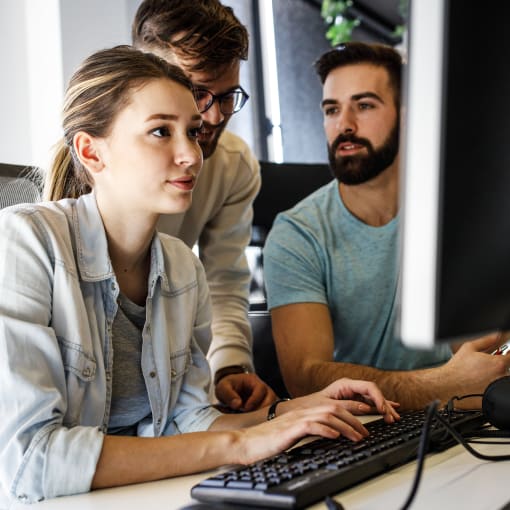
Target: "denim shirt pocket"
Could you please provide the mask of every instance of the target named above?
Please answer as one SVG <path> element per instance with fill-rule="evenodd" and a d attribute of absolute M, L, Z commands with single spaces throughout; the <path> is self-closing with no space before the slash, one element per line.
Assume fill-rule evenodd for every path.
<path fill-rule="evenodd" d="M 187 348 L 170 353 L 171 379 L 173 384 L 179 379 L 183 377 L 185 373 L 189 370 L 192 362 L 191 351 L 189 348 Z"/>
<path fill-rule="evenodd" d="M 92 355 L 87 353 L 78 345 L 59 338 L 59 342 L 65 373 L 67 389 L 67 408 L 64 420 L 65 425 L 70 426 L 74 426 L 80 423 L 80 416 L 83 409 L 83 402 L 91 382 L 95 380 L 96 374 L 97 364 L 95 359 Z"/>

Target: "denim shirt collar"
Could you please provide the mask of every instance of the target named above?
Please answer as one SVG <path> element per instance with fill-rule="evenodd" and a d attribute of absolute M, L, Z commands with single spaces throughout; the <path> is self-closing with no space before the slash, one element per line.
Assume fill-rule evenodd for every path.
<path fill-rule="evenodd" d="M 74 225 L 77 263 L 82 280 L 92 282 L 110 279 L 115 277 L 108 250 L 108 244 L 104 225 L 97 204 L 95 194 L 92 192 L 77 198 L 72 220 Z M 165 268 L 162 244 L 156 231 L 151 246 L 151 267 L 149 281 L 149 291 L 152 295 L 155 282 L 160 279 L 163 290 L 169 291 L 170 287 Z"/>

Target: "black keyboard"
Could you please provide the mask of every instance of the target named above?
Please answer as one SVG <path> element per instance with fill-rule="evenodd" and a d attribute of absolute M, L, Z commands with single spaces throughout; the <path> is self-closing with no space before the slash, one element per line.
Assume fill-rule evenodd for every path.
<path fill-rule="evenodd" d="M 282 453 L 247 466 L 237 467 L 203 480 L 191 489 L 191 496 L 199 501 L 213 503 L 250 505 L 268 508 L 283 508 L 300 509 L 385 472 L 416 458 L 426 411 L 414 411 L 401 414 L 401 420 L 392 424 L 386 424 L 382 418 L 366 424 L 370 434 L 367 438 L 355 443 L 343 437 L 335 440 L 320 438 Z M 461 434 L 479 429 L 486 421 L 481 412 L 449 412 L 441 409 L 440 414 Z M 429 451 L 442 451 L 457 443 L 439 421 L 434 418 L 430 430 Z"/>

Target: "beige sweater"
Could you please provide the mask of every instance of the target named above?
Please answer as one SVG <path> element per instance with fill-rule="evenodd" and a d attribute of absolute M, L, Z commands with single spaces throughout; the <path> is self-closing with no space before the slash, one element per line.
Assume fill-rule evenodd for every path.
<path fill-rule="evenodd" d="M 252 204 L 259 190 L 261 182 L 259 164 L 255 156 L 244 141 L 232 133 L 224 131 L 213 155 L 205 161 L 193 194 L 193 201 L 189 210 L 184 214 L 162 216 L 158 225 L 159 230 L 182 239 L 190 247 L 198 244 L 200 257 L 205 269 L 210 290 L 213 308 L 213 339 L 210 346 L 200 346 L 207 352 L 213 375 L 220 368 L 231 365 L 244 365 L 253 370 L 251 332 L 247 315 L 249 286 L 251 277 L 245 253 L 251 234 L 252 214 Z"/>

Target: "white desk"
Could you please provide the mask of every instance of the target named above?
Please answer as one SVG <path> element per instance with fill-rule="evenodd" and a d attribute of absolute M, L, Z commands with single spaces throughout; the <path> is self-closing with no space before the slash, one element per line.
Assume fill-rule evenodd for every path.
<path fill-rule="evenodd" d="M 500 510 L 510 499 L 510 462 L 493 462 L 481 461 L 475 458 L 458 445 L 442 453 L 428 455 L 418 493 L 412 505 L 412 510 Z M 190 494 L 190 488 L 207 475 L 201 474 L 112 489 L 100 490 L 85 494 L 48 500 L 29 507 L 17 503 L 12 509 L 20 510 L 29 508 L 33 510 L 129 510 L 180 509 L 193 503 Z M 415 463 L 413 462 L 342 493 L 335 498 L 342 503 L 346 510 L 399 510 L 404 502 L 410 490 L 415 471 Z M 474 445 L 478 450 L 488 454 L 510 454 L 510 445 Z M 315 510 L 327 508 L 323 502 L 309 508 Z"/>

